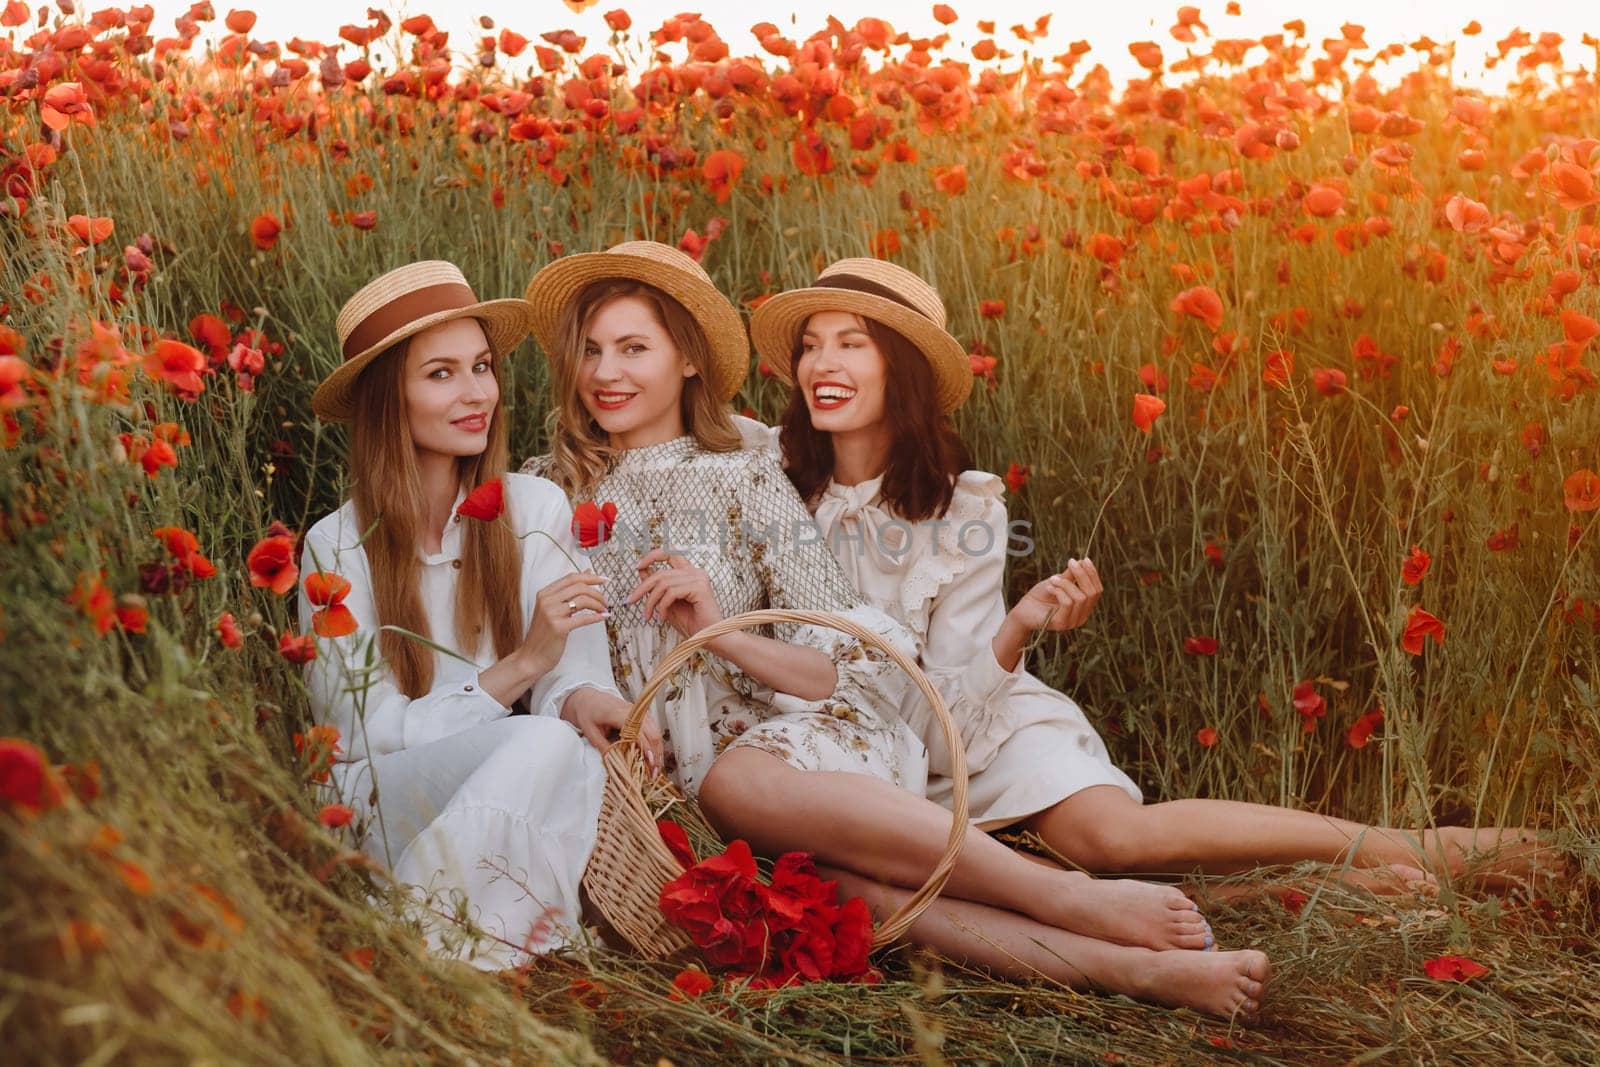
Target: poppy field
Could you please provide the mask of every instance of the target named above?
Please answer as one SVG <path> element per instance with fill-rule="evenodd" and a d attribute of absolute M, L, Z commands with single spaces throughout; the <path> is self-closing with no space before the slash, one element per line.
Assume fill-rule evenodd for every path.
<path fill-rule="evenodd" d="M 0 2 L 0 1032 L 27 1060 L 825 1062 L 1509 1061 L 1600 1061 L 1600 894 L 1600 82 L 1600 40 L 1574 68 L 1554 35 L 1517 29 L 1498 40 L 1489 61 L 1516 74 L 1492 95 L 1454 81 L 1452 40 L 1484 32 L 1474 23 L 1395 43 L 1354 24 L 1325 39 L 1293 20 L 1268 37 L 1228 37 L 1229 7 L 1179 8 L 1162 38 L 1130 47 L 1144 76 L 1113 84 L 1089 40 L 1043 55 L 1047 19 L 1008 28 L 938 4 L 939 37 L 914 38 L 875 18 L 758 25 L 759 53 L 736 55 L 711 24 L 687 13 L 650 28 L 611 11 L 608 39 L 483 21 L 476 39 L 387 14 L 283 42 L 252 38 L 255 14 L 201 3 L 168 26 L 147 9 Z M 937 285 L 978 381 L 956 420 L 980 467 L 1005 475 L 1010 518 L 1028 521 L 1034 551 L 1011 562 L 1013 592 L 1088 554 L 1108 589 L 1089 627 L 1035 648 L 1032 670 L 1076 697 L 1149 800 L 1203 795 L 1284 804 L 1390 825 L 1523 824 L 1551 831 L 1569 853 L 1572 876 L 1492 897 L 1445 883 L 1437 895 L 1374 897 L 1325 883 L 1315 869 L 1265 871 L 1207 911 L 1225 946 L 1263 948 L 1278 969 L 1261 1026 L 1247 1028 L 1037 984 L 1007 984 L 902 950 L 880 958 L 881 981 L 766 990 L 594 950 L 495 977 L 427 956 L 352 836 L 349 812 L 316 791 L 342 738 L 308 723 L 299 670 L 316 645 L 295 627 L 295 595 L 314 596 L 320 627 L 345 625 L 339 587 L 297 574 L 298 535 L 343 499 L 343 431 L 311 416 L 311 391 L 338 360 L 333 316 L 376 273 L 418 257 L 455 260 L 482 298 L 516 295 L 550 258 L 638 238 L 669 241 L 696 257 L 742 310 L 852 254 L 893 259 Z M 531 342 L 507 362 L 514 457 L 542 452 L 548 403 L 544 359 Z M 755 358 L 737 406 L 771 422 L 788 397 Z"/>

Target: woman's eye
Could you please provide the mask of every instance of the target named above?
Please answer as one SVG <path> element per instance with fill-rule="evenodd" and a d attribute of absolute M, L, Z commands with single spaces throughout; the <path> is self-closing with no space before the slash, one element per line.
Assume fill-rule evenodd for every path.
<path fill-rule="evenodd" d="M 625 354 L 633 355 L 645 351 L 645 346 L 638 343 L 633 343 L 624 347 Z"/>
<path fill-rule="evenodd" d="M 449 371 L 444 368 L 439 368 L 430 373 L 429 377 L 438 380 L 443 380 L 448 377 Z"/>
<path fill-rule="evenodd" d="M 490 364 L 487 360 L 478 362 L 473 369 L 479 373 L 487 372 L 490 368 Z"/>
<path fill-rule="evenodd" d="M 599 350 L 596 348 L 590 347 L 592 348 L 586 348 L 583 352 L 583 358 L 587 359 L 592 358 L 597 358 L 599 355 Z"/>

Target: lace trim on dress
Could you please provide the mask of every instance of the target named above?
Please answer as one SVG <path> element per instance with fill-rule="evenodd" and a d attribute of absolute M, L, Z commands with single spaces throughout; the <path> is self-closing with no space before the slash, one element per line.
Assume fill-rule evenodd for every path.
<path fill-rule="evenodd" d="M 909 627 L 917 634 L 927 634 L 932 602 L 940 590 L 965 571 L 972 556 L 961 547 L 959 540 L 961 529 L 970 522 L 985 523 L 991 501 L 1003 501 L 1004 484 L 1002 478 L 987 472 L 973 470 L 964 472 L 958 477 L 950 505 L 944 517 L 948 524 L 940 528 L 937 550 L 919 558 L 905 576 L 900 589 L 901 614 Z M 994 532 L 995 537 L 1004 539 L 1008 533 L 1003 528 Z M 1005 515 L 1003 503 L 999 514 Z"/>

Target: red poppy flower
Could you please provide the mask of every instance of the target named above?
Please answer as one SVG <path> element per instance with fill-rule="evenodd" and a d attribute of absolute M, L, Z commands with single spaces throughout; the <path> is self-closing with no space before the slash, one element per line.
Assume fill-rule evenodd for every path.
<path fill-rule="evenodd" d="M 108 240 L 114 231 L 114 220 L 109 217 L 92 217 L 80 214 L 75 214 L 68 217 L 67 228 L 78 240 L 87 245 L 94 245 Z"/>
<path fill-rule="evenodd" d="M 1439 981 L 1467 982 L 1490 974 L 1489 968 L 1469 958 L 1456 955 L 1442 955 L 1425 961 L 1423 969 L 1428 978 Z"/>
<path fill-rule="evenodd" d="M 1401 575 L 1403 582 L 1409 586 L 1416 586 L 1421 582 L 1427 573 L 1431 564 L 1431 557 L 1418 546 L 1413 545 L 1408 556 L 1402 564 Z"/>
<path fill-rule="evenodd" d="M 1166 410 L 1166 403 L 1158 397 L 1148 394 L 1141 393 L 1135 395 L 1133 403 L 1132 420 L 1135 426 L 1144 433 L 1151 433 L 1155 420 Z"/>
<path fill-rule="evenodd" d="M 298 635 L 288 632 L 281 634 L 278 651 L 280 655 L 291 663 L 300 664 L 308 663 L 316 658 L 315 639 L 309 635 Z"/>
<path fill-rule="evenodd" d="M 1198 744 L 1205 748 L 1210 748 L 1215 746 L 1219 740 L 1219 736 L 1218 732 L 1215 728 L 1207 726 L 1201 728 L 1197 731 L 1196 738 Z"/>
<path fill-rule="evenodd" d="M 1007 488 L 1013 495 L 1019 493 L 1025 487 L 1031 472 L 1031 467 L 1011 462 L 1004 477 Z"/>
<path fill-rule="evenodd" d="M 737 152 L 729 149 L 718 149 L 708 154 L 701 168 L 702 175 L 715 197 L 716 203 L 721 204 L 728 200 L 746 164 L 744 157 Z"/>
<path fill-rule="evenodd" d="M 65 798 L 65 794 L 44 753 L 30 742 L 16 738 L 0 738 L 0 803 L 6 808 L 36 814 L 59 806 Z"/>
<path fill-rule="evenodd" d="M 705 971 L 693 968 L 686 968 L 678 973 L 672 980 L 673 992 L 670 999 L 681 1000 L 698 998 L 713 987 L 713 980 Z"/>
<path fill-rule="evenodd" d="M 145 633 L 148 622 L 148 610 L 143 599 L 136 594 L 126 594 L 118 599 L 115 610 L 115 614 L 118 627 L 125 632 L 139 634 Z"/>
<path fill-rule="evenodd" d="M 1295 710 L 1302 718 L 1302 732 L 1309 733 L 1315 728 L 1315 720 L 1326 714 L 1326 702 L 1324 697 L 1316 691 L 1314 680 L 1306 679 L 1296 684 L 1292 692 L 1292 703 Z"/>
<path fill-rule="evenodd" d="M 1290 382 L 1294 364 L 1294 357 L 1292 352 L 1285 350 L 1277 350 L 1267 354 L 1262 375 L 1263 384 L 1286 390 Z"/>
<path fill-rule="evenodd" d="M 1365 747 L 1373 734 L 1382 723 L 1384 717 L 1382 707 L 1377 707 L 1370 710 L 1361 715 L 1348 731 L 1347 742 L 1351 748 L 1359 749 Z"/>
<path fill-rule="evenodd" d="M 657 823 L 658 831 L 669 850 L 684 868 L 692 867 L 698 862 L 692 847 L 682 826 L 669 820 L 659 820 Z"/>
<path fill-rule="evenodd" d="M 1335 215 L 1344 204 L 1344 195 L 1339 189 L 1325 185 L 1313 185 L 1302 200 L 1302 206 L 1306 213 L 1315 217 L 1327 218 Z"/>
<path fill-rule="evenodd" d="M 1216 638 L 1208 636 L 1190 636 L 1183 639 L 1183 649 L 1186 654 L 1197 656 L 1215 656 L 1219 648 L 1219 642 Z"/>
<path fill-rule="evenodd" d="M 1413 606 L 1408 614 L 1402 637 L 1402 647 L 1411 655 L 1420 655 L 1427 640 L 1431 637 L 1436 644 L 1443 645 L 1445 636 L 1445 626 L 1443 622 L 1419 606 Z"/>
<path fill-rule="evenodd" d="M 1564 501 L 1567 509 L 1575 512 L 1582 511 L 1594 511 L 1600 508 L 1600 476 L 1590 469 L 1580 469 L 1569 475 L 1563 482 Z"/>
<path fill-rule="evenodd" d="M 504 489 L 501 479 L 495 478 L 480 484 L 469 493 L 457 509 L 458 515 L 483 521 L 495 521 L 504 512 Z"/>
<path fill-rule="evenodd" d="M 169 554 L 174 557 L 179 567 L 195 578 L 203 579 L 216 575 L 216 567 L 198 550 L 198 540 L 192 532 L 179 527 L 163 527 L 152 531 L 152 535 L 163 544 Z"/>
<path fill-rule="evenodd" d="M 145 372 L 150 378 L 167 382 L 183 397 L 192 398 L 203 392 L 206 387 L 201 376 L 207 369 L 207 361 L 204 355 L 189 345 L 169 338 L 160 340 L 145 357 L 142 365 Z"/>
<path fill-rule="evenodd" d="M 342 602 L 351 590 L 351 583 L 338 574 L 319 571 L 307 575 L 304 582 L 304 589 L 308 602 L 320 610 L 313 612 L 312 623 L 314 631 L 320 636 L 330 638 L 346 636 L 359 628 L 353 613 Z"/>
<path fill-rule="evenodd" d="M 219 639 L 223 646 L 230 649 L 237 649 L 243 646 L 243 636 L 232 613 L 224 612 L 217 620 L 215 628 Z"/>
<path fill-rule="evenodd" d="M 580 503 L 574 508 L 571 529 L 579 545 L 584 548 L 594 548 L 608 540 L 614 530 L 618 511 L 615 504 L 608 501 L 598 505 L 588 500 Z"/>
<path fill-rule="evenodd" d="M 986 319 L 997 319 L 1002 317 L 1006 310 L 1006 301 L 998 299 L 980 300 L 979 309 L 980 316 Z"/>
<path fill-rule="evenodd" d="M 269 536 L 258 541 L 248 554 L 247 561 L 252 587 L 269 589 L 277 595 L 285 595 L 295 586 L 299 572 L 294 559 L 294 539 L 287 536 Z"/>
<path fill-rule="evenodd" d="M 116 623 L 114 596 L 103 584 L 104 572 L 85 572 L 80 574 L 72 592 L 66 598 L 68 603 L 79 608 L 84 615 L 93 621 L 97 634 L 106 635 Z"/>
<path fill-rule="evenodd" d="M 282 230 L 282 225 L 275 215 L 268 213 L 262 213 L 257 215 L 250 225 L 250 235 L 255 247 L 261 250 L 270 250 L 275 244 Z"/>
<path fill-rule="evenodd" d="M 944 4 L 935 4 L 932 9 L 934 19 L 943 25 L 950 25 L 957 21 L 959 16 L 953 8 Z"/>
<path fill-rule="evenodd" d="M 320 823 L 324 826 L 330 828 L 340 828 L 348 825 L 354 820 L 354 811 L 347 805 L 334 803 L 323 806 L 318 817 Z"/>
<path fill-rule="evenodd" d="M 961 194 L 966 191 L 968 180 L 967 171 L 964 163 L 951 166 L 936 168 L 934 172 L 934 186 L 941 191 L 952 196 Z"/>
<path fill-rule="evenodd" d="M 1313 384 L 1315 389 L 1324 396 L 1330 397 L 1339 395 L 1345 392 L 1347 388 L 1347 375 L 1342 371 L 1337 369 L 1319 368 L 1313 371 Z"/>
<path fill-rule="evenodd" d="M 1220 330 L 1223 321 L 1224 307 L 1221 298 L 1211 286 L 1198 286 L 1181 291 L 1170 303 L 1169 307 L 1172 311 L 1202 320 L 1212 331 Z"/>

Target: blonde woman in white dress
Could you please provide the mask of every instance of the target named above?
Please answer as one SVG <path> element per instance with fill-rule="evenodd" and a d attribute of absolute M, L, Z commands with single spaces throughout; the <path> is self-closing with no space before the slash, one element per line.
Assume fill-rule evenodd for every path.
<path fill-rule="evenodd" d="M 1007 609 L 1003 580 L 1010 535 L 1000 477 L 974 469 L 949 417 L 968 395 L 973 379 L 966 350 L 944 329 L 945 309 L 935 289 L 897 265 L 870 259 L 845 259 L 828 266 L 812 286 L 775 295 L 756 310 L 751 329 L 759 355 L 793 391 L 780 428 L 741 418 L 741 433 L 757 449 L 775 449 L 845 572 L 863 597 L 912 630 L 922 665 L 958 720 L 966 748 L 971 818 L 982 828 L 1018 827 L 1034 831 L 1055 851 L 1092 872 L 1226 874 L 1265 865 L 1312 860 L 1380 870 L 1345 872 L 1345 880 L 1383 888 L 1433 881 L 1423 865 L 1461 871 L 1475 852 L 1511 842 L 1512 832 L 1446 828 L 1419 834 L 1375 828 L 1302 810 L 1201 798 L 1145 804 L 1136 784 L 1110 761 L 1106 747 L 1078 705 L 1025 670 L 1024 647 L 1036 632 L 1073 630 L 1087 622 L 1104 589 L 1092 560 L 1072 560 Z M 904 714 L 929 746 L 931 797 L 950 803 L 949 755 L 920 693 L 908 690 Z M 1527 865 L 1511 855 L 1507 870 L 1524 871 Z"/>
<path fill-rule="evenodd" d="M 313 718 L 338 732 L 340 750 L 331 769 L 331 784 L 356 814 L 365 849 L 401 882 L 438 895 L 419 913 L 434 949 L 460 955 L 482 969 L 508 967 L 572 940 L 580 924 L 579 880 L 593 844 L 604 777 L 597 750 L 583 740 L 623 721 L 628 709 L 612 682 L 602 629 L 598 577 L 582 569 L 565 494 L 544 479 L 506 474 L 506 430 L 498 393 L 503 359 L 528 333 L 528 309 L 521 300 L 478 301 L 454 265 L 433 261 L 410 264 L 379 277 L 350 298 L 337 319 L 343 362 L 316 391 L 312 406 L 322 421 L 351 424 L 351 499 L 307 531 L 301 557 L 300 628 L 319 635 L 306 675 Z M 470 490 L 501 478 L 504 512 L 501 521 L 464 520 L 457 512 Z M 446 916 L 459 908 L 489 938 L 468 940 Z M 597 609 L 575 615 L 568 604 Z"/>
<path fill-rule="evenodd" d="M 657 664 L 681 639 L 735 613 L 768 606 L 827 611 L 855 618 L 909 649 L 905 628 L 859 599 L 824 546 L 807 537 L 811 519 L 771 452 L 744 450 L 727 406 L 748 372 L 748 347 L 738 315 L 695 261 L 672 247 L 643 241 L 554 261 L 527 287 L 536 336 L 550 358 L 555 395 L 551 451 L 524 467 L 564 486 L 585 523 L 611 516 L 590 555 L 604 588 L 615 677 L 626 695 L 638 694 Z M 658 704 L 665 768 L 725 836 L 745 838 L 759 852 L 810 851 L 851 891 L 886 909 L 920 886 L 945 849 L 950 814 L 923 797 L 926 758 L 922 743 L 899 717 L 907 682 L 893 662 L 834 630 L 792 626 L 722 637 L 666 688 Z M 1101 881 L 1026 860 L 973 829 L 942 900 L 913 929 L 911 937 L 947 953 L 1020 976 L 1044 975 L 1225 1015 L 1254 1013 L 1268 975 L 1261 953 L 1206 953 L 1212 935 L 1191 901 L 1174 889 L 1141 883 Z"/>

